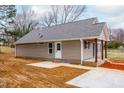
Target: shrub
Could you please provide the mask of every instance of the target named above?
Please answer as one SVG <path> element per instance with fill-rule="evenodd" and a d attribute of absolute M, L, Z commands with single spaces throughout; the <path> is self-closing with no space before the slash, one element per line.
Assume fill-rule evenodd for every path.
<path fill-rule="evenodd" d="M 120 47 L 121 45 L 121 43 L 117 41 L 113 40 L 115 41 L 110 41 L 108 44 L 108 48 L 111 48 L 116 49 Z"/>
<path fill-rule="evenodd" d="M 11 48 L 15 48 L 15 45 L 11 44 L 10 46 Z"/>

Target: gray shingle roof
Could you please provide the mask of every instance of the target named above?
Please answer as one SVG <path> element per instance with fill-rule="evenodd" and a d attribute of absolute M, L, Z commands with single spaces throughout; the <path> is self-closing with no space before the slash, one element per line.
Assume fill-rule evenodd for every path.
<path fill-rule="evenodd" d="M 91 37 L 98 36 L 100 35 L 105 24 L 104 22 L 100 23 L 94 23 L 95 20 L 96 22 L 96 18 L 91 18 L 89 19 L 82 20 L 74 22 L 73 22 L 62 24 L 55 26 L 48 27 L 46 28 L 41 29 L 43 30 L 37 31 L 33 31 L 29 33 L 17 41 L 16 44 L 30 43 L 45 42 L 52 41 L 67 40 L 75 39 L 80 38 Z"/>

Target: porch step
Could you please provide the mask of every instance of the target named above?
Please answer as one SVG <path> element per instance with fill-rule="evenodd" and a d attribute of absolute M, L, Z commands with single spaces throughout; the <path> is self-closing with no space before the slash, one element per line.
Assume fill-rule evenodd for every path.
<path fill-rule="evenodd" d="M 93 62 L 83 62 L 83 64 L 81 65 L 85 66 L 96 67 L 97 65 L 97 63 Z"/>

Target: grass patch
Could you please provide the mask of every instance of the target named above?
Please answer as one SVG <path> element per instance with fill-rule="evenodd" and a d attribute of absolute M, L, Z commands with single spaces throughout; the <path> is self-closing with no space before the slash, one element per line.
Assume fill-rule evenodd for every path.
<path fill-rule="evenodd" d="M 7 46 L 0 46 L 0 52 L 5 53 L 10 53 L 14 52 L 14 48 L 11 48 Z"/>
<path fill-rule="evenodd" d="M 108 59 L 115 60 L 124 61 L 124 51 L 123 53 L 121 49 L 121 51 L 116 49 L 115 50 L 113 49 L 114 50 L 109 50 L 108 53 Z"/>

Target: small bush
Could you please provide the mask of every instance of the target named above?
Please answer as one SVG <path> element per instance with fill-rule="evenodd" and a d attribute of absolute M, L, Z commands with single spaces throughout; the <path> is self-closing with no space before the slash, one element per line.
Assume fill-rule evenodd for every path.
<path fill-rule="evenodd" d="M 15 45 L 11 44 L 13 45 L 10 45 L 11 48 L 15 48 Z"/>
<path fill-rule="evenodd" d="M 121 45 L 121 43 L 117 41 L 110 41 L 108 44 L 108 48 L 116 49 L 120 47 Z"/>

